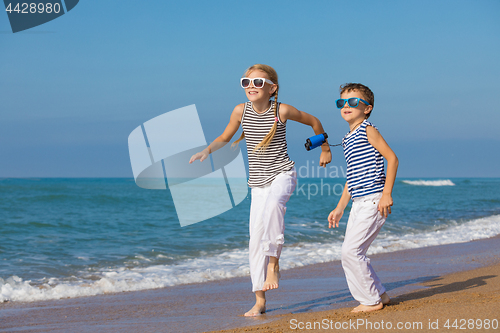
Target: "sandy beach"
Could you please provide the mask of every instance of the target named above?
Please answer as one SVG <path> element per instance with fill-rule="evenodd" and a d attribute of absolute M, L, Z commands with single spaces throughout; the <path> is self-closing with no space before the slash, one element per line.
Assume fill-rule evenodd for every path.
<path fill-rule="evenodd" d="M 500 331 L 500 263 L 473 270 L 444 275 L 419 284 L 422 288 L 411 292 L 393 297 L 391 303 L 382 310 L 370 313 L 351 313 L 351 308 L 345 308 L 318 312 L 298 313 L 282 315 L 273 322 L 241 328 L 214 332 L 294 332 L 298 331 L 317 332 L 339 331 L 354 332 L 373 332 L 392 331 L 417 332 L 447 332 L 457 330 L 465 330 L 471 332 L 487 331 L 494 332 Z"/>
<path fill-rule="evenodd" d="M 366 314 L 351 314 L 350 309 L 357 304 L 350 296 L 339 261 L 312 265 L 283 271 L 279 289 L 268 293 L 267 314 L 256 318 L 247 318 L 240 316 L 253 305 L 249 277 L 237 278 L 151 290 L 31 303 L 11 302 L 0 304 L 0 332 L 204 332 L 208 331 L 247 332 L 342 331 L 377 332 L 387 330 L 411 332 L 421 331 L 446 332 L 464 328 L 469 331 L 479 331 L 479 326 L 486 331 L 497 331 L 500 318 L 500 236 L 477 241 L 393 252 L 369 256 L 392 299 L 391 304 L 379 312 Z"/>

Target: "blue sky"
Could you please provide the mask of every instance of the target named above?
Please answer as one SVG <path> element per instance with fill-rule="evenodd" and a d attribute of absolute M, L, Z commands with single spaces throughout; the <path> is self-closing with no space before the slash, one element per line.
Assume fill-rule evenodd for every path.
<path fill-rule="evenodd" d="M 196 104 L 207 140 L 211 141 L 222 132 L 235 105 L 246 100 L 238 80 L 246 68 L 255 63 L 269 64 L 278 71 L 280 82 L 280 100 L 319 117 L 333 144 L 340 140 L 349 128 L 334 105 L 339 85 L 348 82 L 362 82 L 375 92 L 375 108 L 371 118 L 400 159 L 399 177 L 500 177 L 500 145 L 498 88 L 500 43 L 500 2 L 496 0 L 460 1 L 171 1 L 150 0 L 144 2 L 82 0 L 72 11 L 53 21 L 26 31 L 12 34 L 6 13 L 0 15 L 0 177 L 132 177 L 126 139 L 133 129 L 155 116 L 191 104 Z M 313 134 L 311 128 L 291 122 L 288 126 L 289 153 L 299 166 L 318 159 L 319 151 L 306 152 L 303 146 L 305 139 Z M 345 166 L 341 148 L 334 148 L 332 165 Z"/>

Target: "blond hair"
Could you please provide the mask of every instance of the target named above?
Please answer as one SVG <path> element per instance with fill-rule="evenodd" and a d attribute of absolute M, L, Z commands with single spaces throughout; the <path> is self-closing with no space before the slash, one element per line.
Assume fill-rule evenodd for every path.
<path fill-rule="evenodd" d="M 278 93 L 279 89 L 278 78 L 277 72 L 270 66 L 262 64 L 255 64 L 247 69 L 242 77 L 248 76 L 252 71 L 256 70 L 260 70 L 266 73 L 271 81 L 278 87 L 270 97 L 275 97 L 275 101 L 273 108 L 275 120 L 278 116 Z M 275 121 L 272 127 L 267 135 L 263 139 L 259 144 L 254 147 L 253 152 L 263 153 L 267 148 L 271 142 L 275 135 L 277 130 L 277 121 Z M 241 135 L 232 145 L 233 146 L 237 145 L 245 136 L 245 134 L 243 131 Z"/>

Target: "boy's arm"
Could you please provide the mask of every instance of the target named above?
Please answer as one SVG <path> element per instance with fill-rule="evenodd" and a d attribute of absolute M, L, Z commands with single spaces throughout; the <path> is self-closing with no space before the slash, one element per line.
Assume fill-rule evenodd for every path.
<path fill-rule="evenodd" d="M 329 228 L 333 228 L 338 227 L 339 223 L 340 220 L 346 207 L 349 202 L 351 197 L 348 191 L 348 187 L 346 182 L 341 198 L 338 203 L 337 207 L 332 211 L 330 213 L 328 217 L 329 224 Z"/>
<path fill-rule="evenodd" d="M 374 128 L 371 126 L 367 126 L 366 129 L 367 137 L 369 142 L 387 161 L 387 166 L 386 179 L 382 197 L 379 203 L 379 208 L 380 214 L 386 217 L 391 213 L 391 206 L 393 205 L 392 194 L 392 190 L 395 182 L 398 165 L 399 164 L 398 159 L 396 155 L 383 138 L 381 134 Z"/>

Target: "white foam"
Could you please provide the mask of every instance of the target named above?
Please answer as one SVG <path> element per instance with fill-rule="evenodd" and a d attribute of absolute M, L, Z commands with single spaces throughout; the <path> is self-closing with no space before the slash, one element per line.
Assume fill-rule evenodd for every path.
<path fill-rule="evenodd" d="M 15 275 L 5 280 L 0 279 L 0 301 L 22 301 L 26 302 L 74 297 L 159 288 L 169 286 L 223 279 L 233 277 L 249 275 L 248 258 L 248 249 L 237 249 L 216 255 L 190 259 L 174 265 L 158 265 L 129 269 L 125 267 L 113 270 L 104 270 L 95 274 L 100 278 L 91 281 L 72 277 L 71 281 L 53 278 L 47 279 L 41 284 L 36 284 L 31 281 L 24 281 Z M 370 248 L 370 254 L 388 252 L 437 245 L 465 242 L 492 237 L 500 234 L 500 215 L 496 215 L 464 222 L 450 222 L 447 227 L 437 226 L 424 232 L 412 231 L 404 235 L 399 236 L 389 233 L 381 233 Z M 291 268 L 340 259 L 341 247 L 341 240 L 330 243 L 305 243 L 291 244 L 284 248 L 281 256 L 280 267 L 284 270 Z"/>
<path fill-rule="evenodd" d="M 445 180 L 414 180 L 416 181 L 408 180 L 402 180 L 402 182 L 410 185 L 427 186 L 455 186 L 455 185 L 451 180 L 447 179 Z"/>

